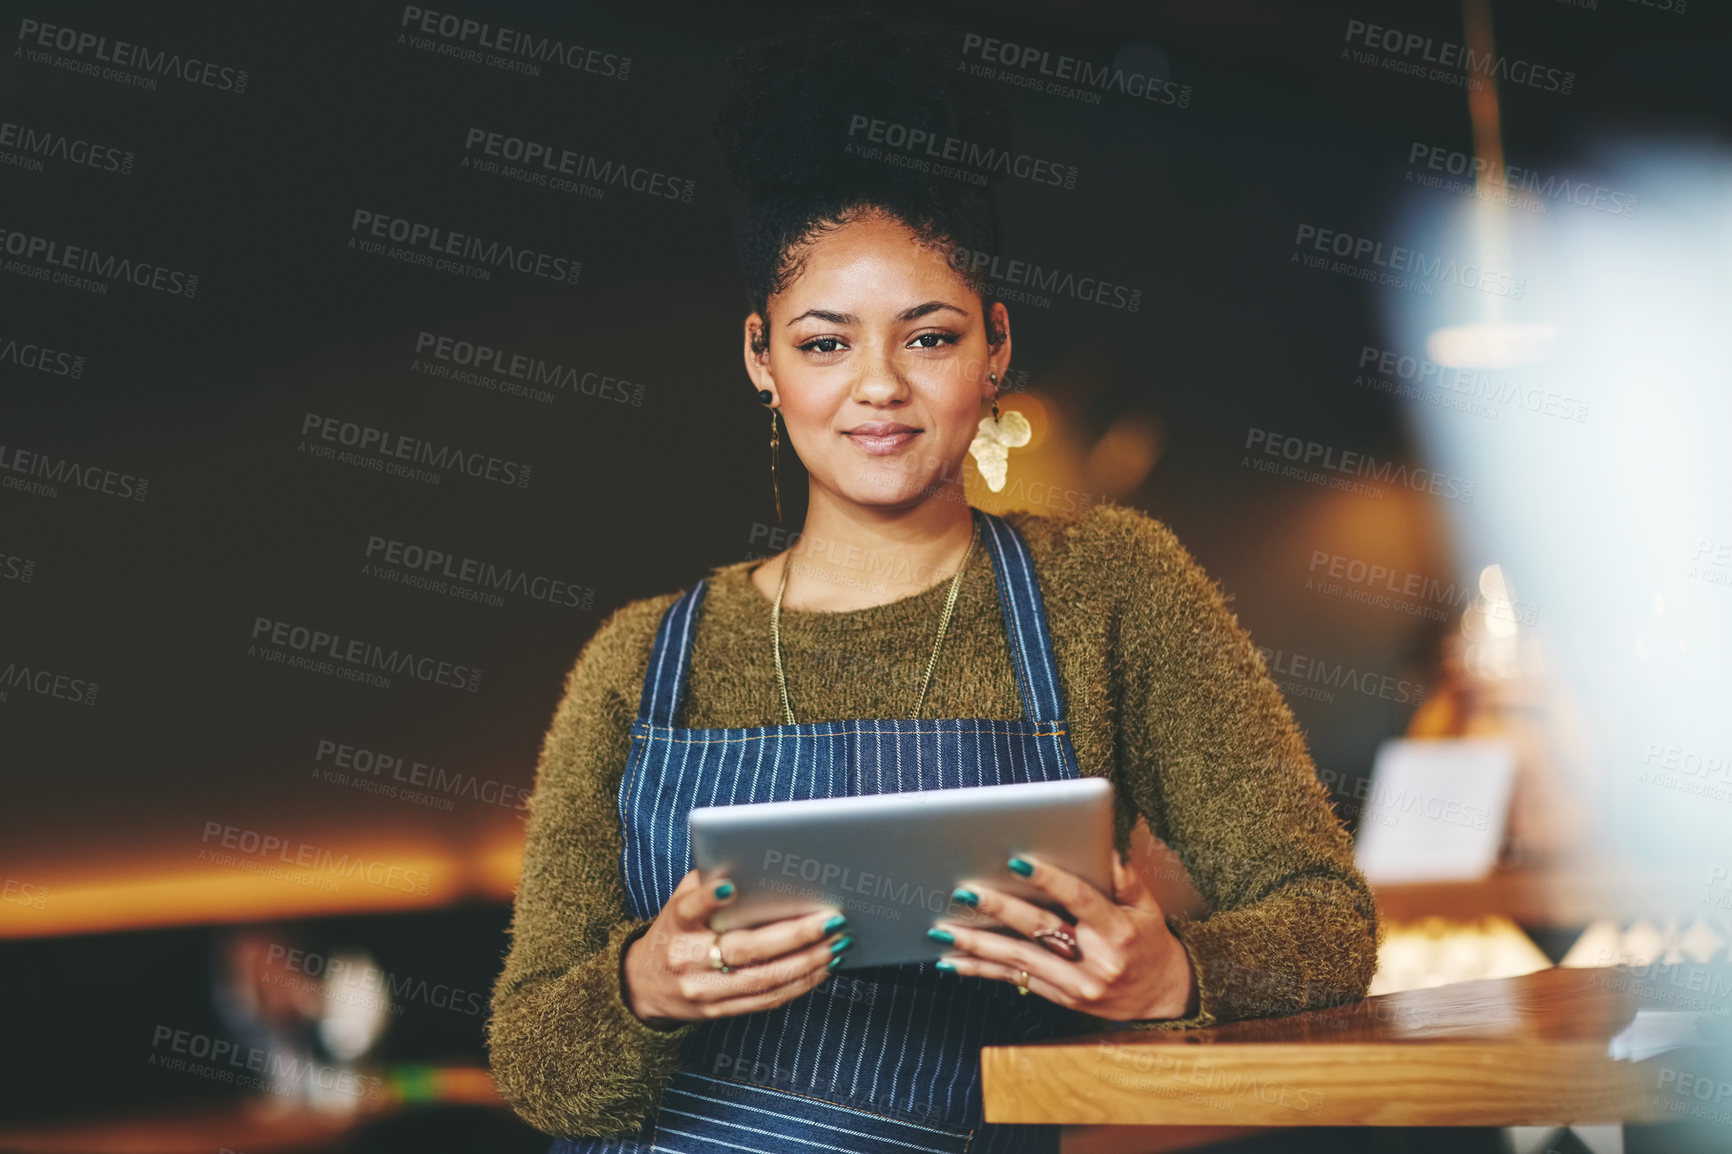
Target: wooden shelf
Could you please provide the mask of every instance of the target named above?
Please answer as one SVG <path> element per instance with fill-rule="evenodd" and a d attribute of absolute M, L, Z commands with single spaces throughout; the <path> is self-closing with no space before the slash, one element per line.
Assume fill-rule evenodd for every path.
<path fill-rule="evenodd" d="M 1571 927 L 1605 919 L 1628 921 L 1640 917 L 1694 916 L 1715 911 L 1704 901 L 1712 897 L 1704 872 L 1685 874 L 1612 869 L 1602 865 L 1586 865 L 1574 868 L 1556 867 L 1546 870 L 1502 871 L 1480 881 L 1388 884 L 1375 887 L 1379 909 L 1391 920 L 1408 921 L 1430 916 L 1467 920 L 1498 914 L 1529 927 Z"/>

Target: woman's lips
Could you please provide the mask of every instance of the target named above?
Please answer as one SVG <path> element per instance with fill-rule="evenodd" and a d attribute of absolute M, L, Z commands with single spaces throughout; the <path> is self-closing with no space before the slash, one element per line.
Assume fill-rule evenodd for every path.
<path fill-rule="evenodd" d="M 909 430 L 898 433 L 887 434 L 845 433 L 847 437 L 866 452 L 875 455 L 884 455 L 896 452 L 919 435 L 920 430 Z"/>

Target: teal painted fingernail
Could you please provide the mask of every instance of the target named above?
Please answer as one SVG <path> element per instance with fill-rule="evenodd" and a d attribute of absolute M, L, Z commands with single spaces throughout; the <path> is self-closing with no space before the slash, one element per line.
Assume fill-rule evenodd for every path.
<path fill-rule="evenodd" d="M 928 929 L 928 937 L 936 941 L 946 944 L 955 944 L 955 938 L 951 933 L 945 930 L 937 928 Z"/>
<path fill-rule="evenodd" d="M 963 888 L 958 888 L 953 891 L 952 899 L 970 907 L 978 906 L 979 897 L 973 891 Z"/>
<path fill-rule="evenodd" d="M 845 916 L 837 915 L 828 920 L 823 927 L 823 932 L 827 935 L 834 932 L 847 924 L 847 920 Z"/>
<path fill-rule="evenodd" d="M 714 891 L 716 898 L 724 900 L 733 894 L 735 888 L 732 882 L 725 882 L 718 885 Z"/>
<path fill-rule="evenodd" d="M 936 963 L 936 969 L 947 972 L 956 972 L 956 968 L 954 964 L 948 961 L 941 960 Z"/>
<path fill-rule="evenodd" d="M 1008 860 L 1008 867 L 1014 872 L 1024 877 L 1030 877 L 1034 871 L 1034 865 L 1018 857 L 1014 857 Z"/>
<path fill-rule="evenodd" d="M 833 957 L 827 965 L 827 970 L 835 970 L 841 964 L 844 959 L 839 953 L 837 956 Z"/>
<path fill-rule="evenodd" d="M 853 936 L 845 936 L 830 946 L 830 952 L 838 956 L 844 951 L 851 947 L 854 942 Z"/>

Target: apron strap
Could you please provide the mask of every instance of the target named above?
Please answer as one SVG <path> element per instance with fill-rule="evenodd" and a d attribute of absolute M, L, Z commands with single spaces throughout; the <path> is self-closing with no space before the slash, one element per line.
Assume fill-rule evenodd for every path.
<path fill-rule="evenodd" d="M 1022 535 L 1004 518 L 975 509 L 977 517 L 983 520 L 983 535 L 992 553 L 1011 654 L 1016 667 L 1026 721 L 1051 722 L 1064 719 L 1064 705 L 1042 598 L 1031 556 Z"/>
<path fill-rule="evenodd" d="M 1030 553 L 1020 532 L 1002 517 L 974 508 L 993 567 L 1011 655 L 1027 722 L 1053 722 L 1064 718 L 1064 705 L 1043 602 Z M 673 727 L 684 695 L 697 614 L 709 585 L 705 578 L 675 601 L 664 613 L 653 646 L 641 694 L 638 723 L 667 729 Z"/>
<path fill-rule="evenodd" d="M 638 723 L 671 728 L 684 695 L 697 613 L 707 591 L 708 582 L 705 578 L 676 600 L 664 613 L 653 646 L 641 694 Z"/>

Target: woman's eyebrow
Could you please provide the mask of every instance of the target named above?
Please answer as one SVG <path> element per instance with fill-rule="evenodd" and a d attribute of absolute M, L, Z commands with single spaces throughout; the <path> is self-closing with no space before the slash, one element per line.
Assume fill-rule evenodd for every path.
<path fill-rule="evenodd" d="M 940 310 L 949 310 L 955 312 L 964 317 L 969 315 L 966 310 L 942 301 L 933 300 L 906 310 L 897 316 L 897 321 L 906 322 L 922 318 Z"/>
<path fill-rule="evenodd" d="M 853 314 L 836 312 L 822 309 L 810 309 L 788 320 L 790 325 L 807 318 L 813 318 L 837 325 L 850 325 L 859 323 L 859 318 Z"/>
<path fill-rule="evenodd" d="M 942 301 L 933 300 L 906 309 L 895 318 L 899 322 L 907 322 L 919 319 L 941 310 L 950 310 L 964 317 L 969 315 L 966 310 Z M 852 325 L 860 323 L 859 317 L 853 314 L 814 308 L 789 319 L 790 325 L 807 318 L 811 318 L 838 325 Z"/>

